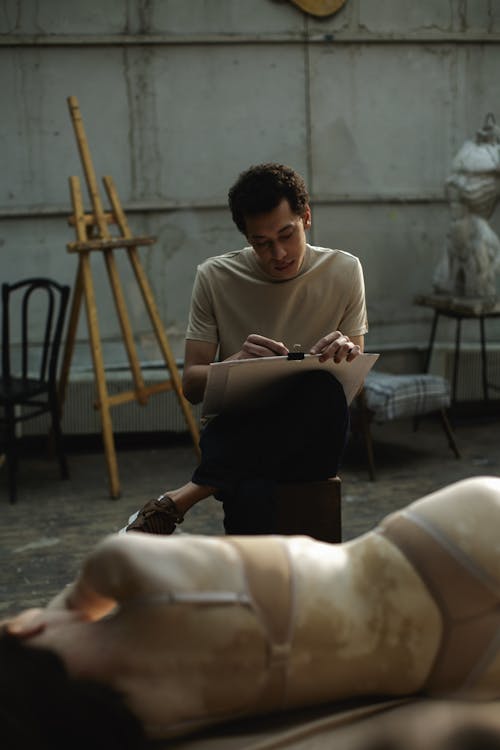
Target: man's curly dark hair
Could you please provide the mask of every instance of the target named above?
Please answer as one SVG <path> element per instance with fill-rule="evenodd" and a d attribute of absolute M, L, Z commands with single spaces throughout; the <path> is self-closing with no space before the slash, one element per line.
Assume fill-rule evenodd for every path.
<path fill-rule="evenodd" d="M 283 199 L 287 199 L 293 213 L 299 216 L 303 215 L 309 202 L 309 196 L 303 178 L 290 167 L 276 163 L 265 163 L 256 166 L 252 166 L 241 174 L 236 182 L 229 191 L 228 198 L 233 220 L 240 231 L 246 235 L 246 217 L 253 216 L 271 211 L 279 205 Z"/>
<path fill-rule="evenodd" d="M 0 747 L 4 750 L 25 750 L 30 747 L 39 750 L 141 750 L 146 747 L 143 729 L 139 721 L 127 708 L 121 696 L 110 687 L 93 681 L 71 679 L 60 657 L 50 650 L 28 646 L 16 637 L 3 632 L 0 636 Z"/>

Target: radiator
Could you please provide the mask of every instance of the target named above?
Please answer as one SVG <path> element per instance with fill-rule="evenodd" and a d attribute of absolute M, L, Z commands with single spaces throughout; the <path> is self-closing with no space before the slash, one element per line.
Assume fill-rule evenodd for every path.
<path fill-rule="evenodd" d="M 479 350 L 464 350 L 460 352 L 458 371 L 456 397 L 458 401 L 478 401 L 483 399 L 483 383 L 481 354 Z M 487 352 L 486 363 L 486 369 L 489 386 L 489 399 L 500 399 L 500 351 L 491 350 Z M 454 364 L 454 356 L 452 352 L 447 352 L 444 358 L 444 367 L 442 373 L 452 384 Z"/>
<path fill-rule="evenodd" d="M 114 433 L 169 432 L 186 433 L 187 428 L 182 411 L 174 391 L 153 395 L 144 407 L 134 402 L 111 408 L 113 428 Z M 66 435 L 87 435 L 101 432 L 100 412 L 93 407 L 96 397 L 93 373 L 78 373 L 70 379 L 63 411 L 62 428 Z M 464 348 L 460 356 L 460 364 L 457 385 L 457 399 L 463 401 L 479 401 L 483 398 L 481 368 L 481 358 L 479 349 Z M 454 356 L 451 350 L 442 348 L 434 353 L 431 370 L 445 376 L 452 383 Z M 113 394 L 132 388 L 132 382 L 128 373 L 112 373 L 107 376 L 108 393 Z M 500 385 L 500 350 L 491 349 L 487 356 L 488 381 Z M 48 416 L 44 415 L 36 419 L 29 420 L 21 425 L 22 434 L 27 435 L 47 434 L 48 426 Z M 153 372 L 144 374 L 146 383 L 151 384 L 165 378 L 164 373 Z M 500 399 L 500 391 L 490 388 L 490 399 Z M 199 421 L 201 414 L 201 404 L 193 407 L 194 416 Z"/>
<path fill-rule="evenodd" d="M 136 402 L 132 402 L 110 408 L 114 433 L 169 432 L 187 432 L 187 426 L 175 392 L 169 391 L 151 396 L 146 405 L 142 406 Z M 67 435 L 87 435 L 101 432 L 100 412 L 93 407 L 96 400 L 96 390 L 92 373 L 79 373 L 70 379 L 63 408 L 62 427 L 63 433 Z M 107 376 L 107 388 L 110 395 L 132 389 L 132 382 L 128 373 L 113 373 Z M 28 420 L 21 424 L 22 435 L 33 435 L 46 434 L 50 423 L 50 416 L 42 415 L 36 419 Z M 145 373 L 144 378 L 146 385 L 165 380 L 165 373 L 149 375 Z M 193 407 L 194 416 L 199 421 L 201 414 L 201 404 Z"/>

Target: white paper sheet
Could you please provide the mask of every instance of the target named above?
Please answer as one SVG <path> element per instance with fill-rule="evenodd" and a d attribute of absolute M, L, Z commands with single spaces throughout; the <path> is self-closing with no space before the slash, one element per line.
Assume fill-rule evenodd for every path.
<path fill-rule="evenodd" d="M 268 357 L 242 360 L 232 360 L 210 364 L 201 414 L 206 417 L 215 415 L 235 405 L 248 403 L 252 398 L 258 398 L 260 392 L 264 391 L 267 386 L 284 377 L 308 370 L 325 369 L 332 372 L 343 385 L 347 401 L 349 405 L 360 388 L 367 374 L 378 358 L 378 354 L 360 354 L 351 362 L 343 361 L 337 364 L 330 359 L 323 363 L 319 363 L 319 355 L 305 355 L 303 359 L 290 360 L 285 356 Z"/>

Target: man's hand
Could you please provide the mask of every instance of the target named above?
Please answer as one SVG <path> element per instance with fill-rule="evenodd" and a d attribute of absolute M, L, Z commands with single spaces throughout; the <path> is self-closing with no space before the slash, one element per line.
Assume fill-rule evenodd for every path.
<path fill-rule="evenodd" d="M 331 358 L 337 363 L 345 359 L 348 363 L 356 358 L 363 350 L 363 336 L 356 337 L 352 340 L 338 331 L 334 331 L 321 338 L 310 350 L 310 354 L 320 354 L 319 361 L 324 362 Z"/>
<path fill-rule="evenodd" d="M 283 355 L 287 355 L 289 351 L 283 342 L 279 342 L 257 334 L 250 334 L 245 341 L 240 351 L 228 358 L 228 360 L 235 360 Z"/>
<path fill-rule="evenodd" d="M 186 340 L 185 359 L 183 375 L 183 388 L 184 394 L 189 401 L 194 404 L 202 402 L 210 364 L 215 361 L 218 344 L 194 340 Z M 229 360 L 235 360 L 288 354 L 288 350 L 284 344 L 257 334 L 250 334 L 239 351 L 227 358 Z"/>

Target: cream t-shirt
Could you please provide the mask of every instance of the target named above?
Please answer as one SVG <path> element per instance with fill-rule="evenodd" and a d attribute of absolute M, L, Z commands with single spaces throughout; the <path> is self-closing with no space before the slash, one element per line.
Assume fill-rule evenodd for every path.
<path fill-rule="evenodd" d="M 302 268 L 297 276 L 288 280 L 275 280 L 268 276 L 259 265 L 254 250 L 250 247 L 210 258 L 199 265 L 193 289 L 186 339 L 220 344 L 218 358 L 223 360 L 239 351 L 249 334 L 255 333 L 283 342 L 290 350 L 298 343 L 306 353 L 324 334 L 337 330 L 350 337 L 364 335 L 368 329 L 363 273 L 359 259 L 347 252 L 307 245 Z"/>

